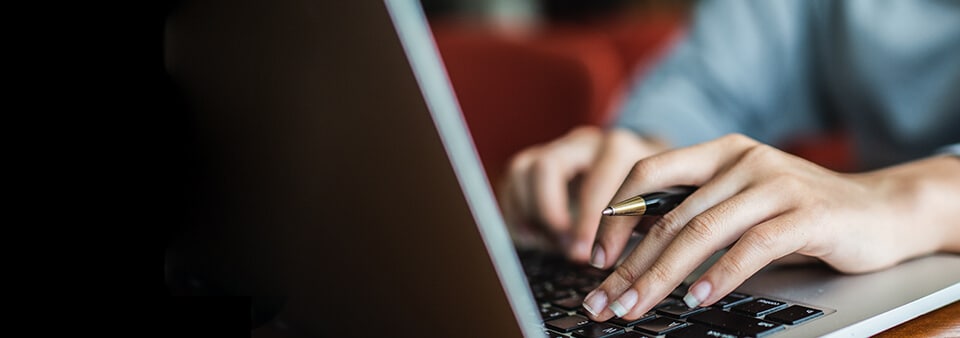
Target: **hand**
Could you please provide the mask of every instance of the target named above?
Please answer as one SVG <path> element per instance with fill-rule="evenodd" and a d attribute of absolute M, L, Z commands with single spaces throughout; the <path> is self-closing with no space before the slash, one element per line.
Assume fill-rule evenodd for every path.
<path fill-rule="evenodd" d="M 773 260 L 795 253 L 820 259 L 841 272 L 860 273 L 884 268 L 908 258 L 939 250 L 960 250 L 960 215 L 955 204 L 960 198 L 960 162 L 955 158 L 937 157 L 863 174 L 839 174 L 740 135 L 733 135 L 691 147 L 666 152 L 637 162 L 614 197 L 614 201 L 674 185 L 695 185 L 701 187 L 675 209 L 658 220 L 638 246 L 601 285 L 587 296 L 584 304 L 595 320 L 605 321 L 615 315 L 629 319 L 639 318 L 669 294 L 695 268 L 716 251 L 732 245 L 729 250 L 690 287 L 684 300 L 690 307 L 711 305 L 736 288 L 747 278 Z M 615 262 L 604 258 L 619 256 L 638 218 L 621 216 L 602 218 L 593 252 L 593 264 L 609 267 Z"/>
<path fill-rule="evenodd" d="M 531 223 L 544 227 L 553 238 L 559 241 L 571 260 L 582 263 L 587 261 L 602 211 L 635 161 L 667 148 L 663 144 L 639 137 L 631 132 L 624 130 L 604 131 L 596 127 L 587 126 L 574 129 L 566 135 L 550 143 L 529 148 L 519 153 L 512 159 L 506 179 L 498 189 L 499 201 L 506 220 L 518 238 L 537 232 Z M 579 190 L 573 198 L 575 213 L 569 204 L 574 191 L 570 187 L 578 177 L 583 178 Z"/>

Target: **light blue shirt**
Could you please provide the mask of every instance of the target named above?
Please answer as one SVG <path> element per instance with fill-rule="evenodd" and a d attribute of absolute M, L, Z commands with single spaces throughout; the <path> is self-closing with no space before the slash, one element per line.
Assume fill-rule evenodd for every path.
<path fill-rule="evenodd" d="M 919 158 L 943 151 L 960 154 L 960 1 L 872 0 L 829 1 L 823 0 L 729 1 L 700 1 L 695 11 L 690 31 L 662 62 L 635 86 L 617 121 L 618 125 L 645 135 L 661 137 L 676 146 L 686 146 L 716 138 L 725 134 L 739 132 L 776 146 L 793 138 L 812 135 L 839 128 L 849 131 L 862 168 L 876 168 Z"/>

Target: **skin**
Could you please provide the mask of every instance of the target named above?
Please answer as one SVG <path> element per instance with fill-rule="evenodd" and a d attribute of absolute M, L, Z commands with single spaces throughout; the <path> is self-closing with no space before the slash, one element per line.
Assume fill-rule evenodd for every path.
<path fill-rule="evenodd" d="M 604 321 L 618 314 L 625 319 L 638 319 L 669 294 L 693 270 L 718 249 L 731 248 L 691 286 L 685 301 L 691 306 L 708 306 L 719 300 L 768 263 L 791 254 L 815 258 L 844 273 L 862 273 L 886 268 L 907 259 L 938 251 L 960 252 L 960 159 L 954 156 L 936 156 L 870 172 L 847 174 L 834 172 L 741 135 L 730 135 L 719 139 L 690 147 L 664 152 L 636 161 L 609 202 L 679 184 L 701 186 L 698 190 L 671 212 L 657 220 L 641 242 L 599 287 L 587 296 L 584 303 L 594 320 Z M 621 253 L 639 217 L 604 217 L 600 220 L 592 252 L 591 265 L 610 269 Z"/>
<path fill-rule="evenodd" d="M 601 268 L 610 268 L 622 253 L 630 233 L 637 224 L 651 223 L 647 236 L 599 288 L 587 296 L 584 304 L 594 320 L 603 321 L 615 316 L 612 306 L 628 319 L 638 318 L 667 295 L 689 273 L 716 250 L 730 247 L 724 257 L 691 286 L 686 299 L 689 305 L 709 307 L 769 262 L 798 262 L 821 261 L 844 273 L 860 273 L 882 269 L 907 259 L 937 251 L 960 252 L 960 209 L 954 205 L 960 198 L 960 159 L 941 155 L 875 171 L 855 174 L 836 173 L 743 136 L 732 135 L 696 146 L 664 152 L 667 145 L 621 130 L 604 131 L 594 127 L 581 127 L 555 141 L 527 149 L 513 158 L 507 178 L 498 191 L 501 207 L 515 234 L 533 235 L 545 230 L 564 249 L 571 261 L 589 263 Z M 673 211 L 662 218 L 600 217 L 603 207 L 632 196 L 678 184 L 697 185 L 702 187 Z"/>
<path fill-rule="evenodd" d="M 629 131 L 616 129 L 607 132 L 597 127 L 588 126 L 575 129 L 555 141 L 529 148 L 515 155 L 512 160 L 505 180 L 497 189 L 500 206 L 514 236 L 522 244 L 535 245 L 540 233 L 546 232 L 563 250 L 571 261 L 584 264 L 588 262 L 603 208 L 607 206 L 620 184 L 636 161 L 667 149 L 666 144 L 649 139 L 642 138 Z M 579 189 L 570 189 L 579 181 Z"/>

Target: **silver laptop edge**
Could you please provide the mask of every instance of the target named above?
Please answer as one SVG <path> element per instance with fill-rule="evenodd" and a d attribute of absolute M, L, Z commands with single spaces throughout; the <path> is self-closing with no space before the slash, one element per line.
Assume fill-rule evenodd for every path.
<path fill-rule="evenodd" d="M 823 336 L 826 337 L 859 337 L 873 335 L 889 328 L 917 317 L 934 309 L 940 308 L 953 302 L 960 298 L 960 282 L 949 287 L 887 312 L 852 325 Z"/>
<path fill-rule="evenodd" d="M 817 336 L 840 337 L 861 337 L 875 334 L 960 299 L 960 256 L 948 254 L 935 254 L 908 261 L 888 269 L 866 274 L 848 275 L 840 274 L 822 266 L 768 268 L 747 280 L 739 291 L 756 295 L 768 296 L 823 309 L 827 315 L 779 333 L 777 337 L 802 337 Z"/>
<path fill-rule="evenodd" d="M 432 117 L 484 242 L 523 334 L 528 337 L 542 335 L 537 308 L 509 236 L 472 141 L 434 42 L 425 16 L 417 0 L 385 0 L 387 7 Z"/>

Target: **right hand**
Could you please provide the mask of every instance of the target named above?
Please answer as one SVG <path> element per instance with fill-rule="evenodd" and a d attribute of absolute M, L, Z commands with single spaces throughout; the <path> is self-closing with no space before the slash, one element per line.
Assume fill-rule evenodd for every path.
<path fill-rule="evenodd" d="M 545 228 L 548 235 L 558 242 L 571 261 L 585 263 L 590 259 L 591 249 L 601 216 L 602 209 L 606 207 L 631 168 L 638 160 L 667 149 L 665 144 L 641 137 L 627 130 L 617 129 L 606 131 L 592 125 L 576 128 L 557 140 L 525 149 L 513 157 L 509 166 L 509 170 L 498 190 L 498 199 L 506 221 L 516 236 L 529 236 L 537 226 Z M 571 189 L 572 184 L 578 177 L 582 179 L 579 190 Z"/>

